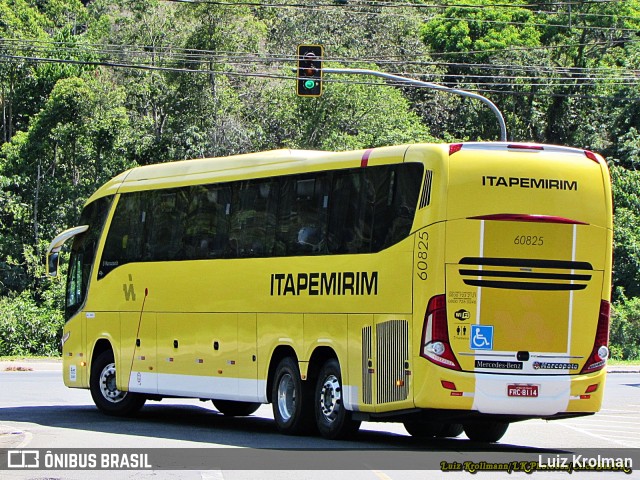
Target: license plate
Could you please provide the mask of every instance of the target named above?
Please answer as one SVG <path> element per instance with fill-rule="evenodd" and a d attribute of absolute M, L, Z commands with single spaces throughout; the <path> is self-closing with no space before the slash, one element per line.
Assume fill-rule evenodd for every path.
<path fill-rule="evenodd" d="M 526 385 L 510 384 L 507 388 L 507 392 L 509 397 L 538 397 L 538 385 Z"/>

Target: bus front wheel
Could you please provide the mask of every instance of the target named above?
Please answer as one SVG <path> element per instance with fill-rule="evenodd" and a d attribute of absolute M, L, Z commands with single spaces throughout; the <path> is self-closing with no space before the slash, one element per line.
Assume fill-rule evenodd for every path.
<path fill-rule="evenodd" d="M 488 421 L 479 421 L 463 425 L 464 431 L 468 438 L 473 441 L 493 443 L 499 441 L 507 431 L 509 424 L 508 422 Z"/>
<path fill-rule="evenodd" d="M 323 437 L 330 439 L 339 439 L 346 438 L 356 433 L 360 426 L 360 422 L 353 420 L 352 413 L 345 408 L 344 403 L 344 393 L 342 387 L 341 373 L 339 364 L 336 359 L 330 359 L 324 365 L 321 370 L 319 375 L 315 393 L 315 402 L 316 421 L 318 429 Z"/>
<path fill-rule="evenodd" d="M 132 414 L 139 410 L 145 403 L 145 397 L 139 394 L 119 390 L 116 386 L 116 369 L 113 352 L 109 350 L 102 353 L 93 361 L 91 370 L 90 383 L 90 391 L 95 404 L 101 411 L 109 415 L 120 416 L 124 416 Z"/>
<path fill-rule="evenodd" d="M 276 369 L 272 386 L 272 405 L 274 418 L 278 430 L 282 433 L 290 435 L 297 435 L 309 433 L 312 429 L 313 423 L 312 405 L 309 387 L 301 379 L 297 363 L 292 357 L 286 357 L 280 361 Z"/>

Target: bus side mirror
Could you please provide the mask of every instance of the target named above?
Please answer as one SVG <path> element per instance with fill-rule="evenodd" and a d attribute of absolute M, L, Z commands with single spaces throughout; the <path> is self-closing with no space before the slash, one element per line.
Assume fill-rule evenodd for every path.
<path fill-rule="evenodd" d="M 88 230 L 89 226 L 87 225 L 73 227 L 64 231 L 56 236 L 52 241 L 47 250 L 46 263 L 47 276 L 55 277 L 58 275 L 59 259 L 59 253 L 64 243 L 71 238 Z"/>
<path fill-rule="evenodd" d="M 59 252 L 49 252 L 47 256 L 47 275 L 53 277 L 57 277 L 58 273 L 59 261 Z"/>

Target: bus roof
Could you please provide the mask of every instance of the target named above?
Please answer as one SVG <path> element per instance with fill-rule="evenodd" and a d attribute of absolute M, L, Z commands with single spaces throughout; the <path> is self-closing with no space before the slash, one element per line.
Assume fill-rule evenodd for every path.
<path fill-rule="evenodd" d="M 532 152 L 536 151 L 566 155 L 580 155 L 606 167 L 606 162 L 599 156 L 588 151 L 569 147 L 511 142 L 466 142 L 450 144 L 445 143 L 401 145 L 342 152 L 307 150 L 283 149 L 229 156 L 177 161 L 137 167 L 124 172 L 110 180 L 101 187 L 88 199 L 87 203 L 104 196 L 133 191 L 232 181 L 247 178 L 261 178 L 273 176 L 309 172 L 328 169 L 355 168 L 359 166 L 388 164 L 404 161 L 408 150 L 419 154 L 410 156 L 413 162 L 428 152 L 444 159 L 460 151 L 491 151 Z"/>
<path fill-rule="evenodd" d="M 111 179 L 96 191 L 86 203 L 89 203 L 97 198 L 116 193 L 159 188 L 169 188 L 177 186 L 230 181 L 250 177 L 246 174 L 251 173 L 251 178 L 267 177 L 275 175 L 291 174 L 336 168 L 356 168 L 371 160 L 378 164 L 397 162 L 402 160 L 409 145 L 402 145 L 363 150 L 339 152 L 306 150 L 284 149 L 229 156 L 177 161 L 138 167 L 126 171 Z"/>

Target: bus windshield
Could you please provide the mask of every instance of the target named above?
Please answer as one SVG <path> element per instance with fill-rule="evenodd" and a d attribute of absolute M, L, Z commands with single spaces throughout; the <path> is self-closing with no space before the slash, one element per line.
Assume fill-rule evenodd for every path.
<path fill-rule="evenodd" d="M 98 199 L 85 207 L 82 212 L 79 224 L 89 226 L 87 231 L 76 236 L 72 244 L 67 282 L 65 304 L 65 320 L 69 320 L 82 306 L 86 297 L 91 271 L 97 248 L 99 238 L 113 197 L 109 196 Z"/>

